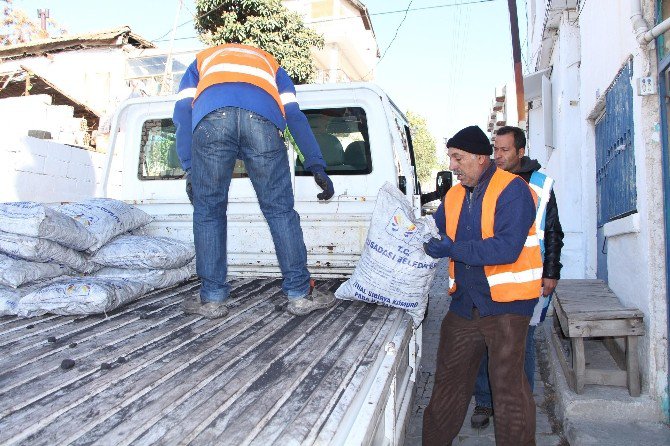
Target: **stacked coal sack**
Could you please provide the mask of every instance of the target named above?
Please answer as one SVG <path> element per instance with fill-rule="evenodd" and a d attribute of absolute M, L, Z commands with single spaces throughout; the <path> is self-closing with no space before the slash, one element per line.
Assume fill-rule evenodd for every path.
<path fill-rule="evenodd" d="M 22 317 L 31 317 L 49 313 L 65 315 L 79 315 L 105 313 L 134 300 L 154 289 L 173 285 L 190 277 L 194 271 L 185 267 L 194 257 L 193 247 L 167 238 L 130 236 L 129 232 L 147 224 L 153 219 L 140 209 L 117 200 L 109 199 L 92 199 L 83 202 L 71 203 L 52 209 L 37 203 L 0 203 L 0 215 L 9 215 L 4 219 L 0 217 L 0 250 L 8 259 L 0 259 L 0 275 L 7 290 L 5 299 L 0 298 L 0 314 L 16 314 Z M 179 254 L 180 261 L 177 267 L 172 259 L 160 264 L 160 256 L 152 255 L 155 244 L 162 244 L 164 250 L 175 249 Z M 20 219 L 26 220 L 28 215 L 39 222 L 37 231 L 21 229 Z M 133 256 L 152 259 L 133 262 L 127 259 Z M 35 272 L 37 266 L 19 262 L 31 262 L 39 264 L 39 274 Z M 26 245 L 33 250 L 17 249 Z M 52 233 L 59 233 L 56 240 Z"/>
<path fill-rule="evenodd" d="M 21 299 L 17 307 L 17 315 L 23 317 L 31 317 L 50 313 L 64 315 L 82 315 L 108 312 L 124 304 L 136 300 L 150 289 L 140 281 L 118 278 L 100 278 L 88 275 L 101 268 L 90 259 L 106 244 L 116 237 L 147 224 L 153 219 L 140 209 L 118 200 L 103 198 L 96 198 L 80 202 L 65 204 L 54 209 L 59 213 L 75 221 L 85 229 L 92 241 L 83 254 L 89 265 L 89 270 L 85 271 L 86 275 L 64 277 L 47 284 L 40 289 L 32 292 Z"/>
<path fill-rule="evenodd" d="M 0 203 L 0 315 L 16 314 L 19 301 L 24 297 L 37 290 L 48 281 L 58 277 L 92 272 L 96 267 L 94 263 L 90 262 L 84 252 L 95 243 L 95 239 L 80 222 L 62 213 L 38 203 L 29 202 Z"/>
<path fill-rule="evenodd" d="M 122 235 L 113 240 L 102 248 L 91 257 L 91 261 L 103 268 L 95 273 L 95 277 L 133 280 L 143 282 L 149 290 L 169 287 L 186 280 L 195 274 L 195 250 L 192 244 L 165 237 L 158 237 L 142 235 Z"/>

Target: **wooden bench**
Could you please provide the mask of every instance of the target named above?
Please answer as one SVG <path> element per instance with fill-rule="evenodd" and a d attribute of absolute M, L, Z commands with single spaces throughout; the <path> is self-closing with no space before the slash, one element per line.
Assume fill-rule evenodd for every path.
<path fill-rule="evenodd" d="M 638 359 L 638 337 L 644 335 L 643 313 L 637 309 L 624 307 L 616 296 L 602 280 L 560 280 L 554 296 L 553 304 L 555 312 L 552 338 L 568 384 L 577 394 L 581 394 L 585 384 L 627 386 L 631 396 L 640 396 L 640 377 Z M 584 338 L 596 338 L 602 338 L 605 345 L 621 370 L 586 369 Z M 571 341 L 572 363 L 570 367 L 561 341 L 559 330 Z"/>

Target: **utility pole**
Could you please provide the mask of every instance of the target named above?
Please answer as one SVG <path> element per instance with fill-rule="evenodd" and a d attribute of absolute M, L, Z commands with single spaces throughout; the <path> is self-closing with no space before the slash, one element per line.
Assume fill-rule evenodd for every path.
<path fill-rule="evenodd" d="M 41 21 L 41 29 L 44 31 L 48 30 L 47 29 L 47 20 L 50 16 L 49 15 L 49 9 L 38 9 L 37 12 L 38 17 L 40 17 Z"/>
<path fill-rule="evenodd" d="M 523 78 L 521 58 L 521 52 L 519 34 L 516 0 L 508 0 L 508 5 L 510 16 L 510 22 L 512 42 L 513 57 L 515 78 L 516 92 L 518 120 L 519 122 L 526 121 L 525 110 L 525 96 L 523 82 Z"/>

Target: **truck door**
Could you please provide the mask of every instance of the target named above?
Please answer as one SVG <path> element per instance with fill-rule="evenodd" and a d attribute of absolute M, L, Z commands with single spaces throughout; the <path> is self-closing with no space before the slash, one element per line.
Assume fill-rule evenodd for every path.
<path fill-rule="evenodd" d="M 294 188 L 296 200 L 296 209 L 301 217 L 301 224 L 308 252 L 309 269 L 314 273 L 343 275 L 352 270 L 359 255 L 366 237 L 369 218 L 373 208 L 376 194 L 372 196 L 373 161 L 368 124 L 368 115 L 362 106 L 341 106 L 303 109 L 319 146 L 326 165 L 326 172 L 334 183 L 335 195 L 329 202 L 318 201 L 316 195 L 321 191 L 316 187 L 311 173 L 304 168 L 302 154 L 297 146 L 290 144 L 294 159 Z"/>

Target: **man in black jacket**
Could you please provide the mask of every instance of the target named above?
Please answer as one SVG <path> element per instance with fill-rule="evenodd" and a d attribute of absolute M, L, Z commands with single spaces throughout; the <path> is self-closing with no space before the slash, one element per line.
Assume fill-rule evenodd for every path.
<path fill-rule="evenodd" d="M 525 156 L 526 139 L 523 130 L 517 127 L 507 126 L 497 130 L 494 146 L 494 156 L 497 167 L 520 176 L 530 185 L 538 199 L 536 226 L 541 239 L 543 239 L 543 263 L 542 292 L 530 323 L 526 341 L 526 348 L 524 369 L 532 390 L 534 386 L 535 360 L 534 337 L 535 326 L 543 320 L 552 294 L 560 277 L 561 264 L 560 257 L 564 234 L 559 219 L 557 204 L 552 188 L 553 180 L 538 171 L 541 167 L 538 161 Z M 471 419 L 471 427 L 480 429 L 487 427 L 493 414 L 491 393 L 488 374 L 488 361 L 485 353 L 479 370 L 474 391 L 476 406 Z M 543 238 L 541 229 L 545 229 Z"/>

